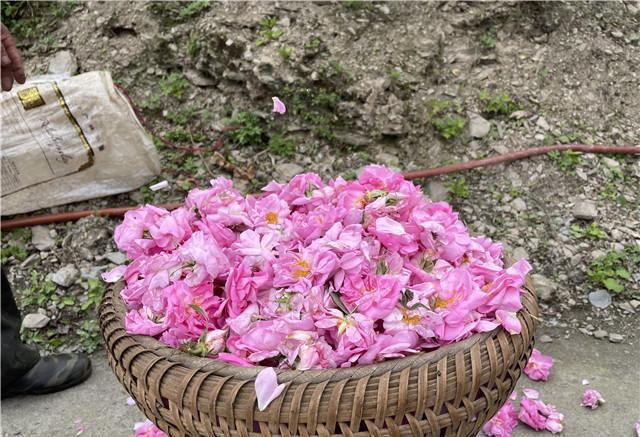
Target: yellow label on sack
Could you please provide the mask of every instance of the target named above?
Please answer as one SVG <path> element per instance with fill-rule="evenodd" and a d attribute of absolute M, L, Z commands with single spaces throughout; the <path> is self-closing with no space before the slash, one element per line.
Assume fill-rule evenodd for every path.
<path fill-rule="evenodd" d="M 17 95 L 21 102 L 24 109 L 28 110 L 44 105 L 45 103 L 37 87 L 35 86 L 17 92 Z"/>

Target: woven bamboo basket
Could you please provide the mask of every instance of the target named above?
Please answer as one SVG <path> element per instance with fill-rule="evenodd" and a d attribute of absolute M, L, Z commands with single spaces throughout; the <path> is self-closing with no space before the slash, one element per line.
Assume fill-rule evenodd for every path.
<path fill-rule="evenodd" d="M 474 436 L 505 402 L 519 378 L 532 350 L 538 310 L 535 294 L 529 281 L 523 299 L 524 308 L 517 314 L 523 326 L 520 335 L 509 335 L 502 327 L 432 351 L 375 364 L 344 369 L 330 369 L 301 371 L 289 370 L 278 371 L 278 383 L 289 382 L 285 391 L 262 412 L 257 409 L 254 381 L 261 368 L 243 368 L 215 360 L 195 357 L 169 347 L 150 337 L 127 334 L 124 327 L 125 306 L 119 294 L 122 284 L 108 289 L 99 310 L 100 323 L 110 364 L 117 377 L 147 417 L 170 436 L 458 436 Z"/>

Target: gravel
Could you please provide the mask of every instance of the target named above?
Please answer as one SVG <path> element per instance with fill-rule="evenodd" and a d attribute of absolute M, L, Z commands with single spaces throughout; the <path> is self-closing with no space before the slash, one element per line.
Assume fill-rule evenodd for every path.
<path fill-rule="evenodd" d="M 609 333 L 609 341 L 613 343 L 619 343 L 623 342 L 624 338 L 624 336 L 620 334 L 615 333 L 611 333 L 610 335 Z"/>

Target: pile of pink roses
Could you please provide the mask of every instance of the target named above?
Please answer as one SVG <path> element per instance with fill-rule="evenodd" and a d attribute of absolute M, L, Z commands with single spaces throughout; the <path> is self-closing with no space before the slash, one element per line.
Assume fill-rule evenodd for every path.
<path fill-rule="evenodd" d="M 483 236 L 472 237 L 448 203 L 430 201 L 418 187 L 384 166 L 366 166 L 356 181 L 347 181 L 339 177 L 325 184 L 316 173 L 299 174 L 286 184 L 270 182 L 259 196 L 242 196 L 226 178 L 213 179 L 211 189 L 194 189 L 187 195 L 185 206 L 170 212 L 150 205 L 128 212 L 115 232 L 115 241 L 132 261 L 104 275 L 105 281 L 126 281 L 121 294 L 127 306 L 126 328 L 129 333 L 154 336 L 162 342 L 185 351 L 244 366 L 259 365 L 300 369 L 344 367 L 375 362 L 439 347 L 500 326 L 514 334 L 522 329 L 515 313 L 520 310 L 523 281 L 531 266 L 523 259 L 505 269 L 500 245 Z"/>

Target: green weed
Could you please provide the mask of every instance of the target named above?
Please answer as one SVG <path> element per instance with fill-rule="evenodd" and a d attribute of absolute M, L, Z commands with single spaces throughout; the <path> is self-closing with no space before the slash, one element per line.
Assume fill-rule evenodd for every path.
<path fill-rule="evenodd" d="M 484 49 L 490 50 L 495 48 L 496 42 L 494 37 L 491 33 L 487 32 L 481 36 L 480 41 L 480 42 Z"/>
<path fill-rule="evenodd" d="M 446 115 L 446 116 L 433 119 L 432 122 L 433 126 L 435 127 L 441 137 L 448 140 L 456 137 L 461 134 L 463 130 L 466 123 L 464 118 L 456 115 Z"/>
<path fill-rule="evenodd" d="M 195 1 L 190 1 L 180 10 L 179 14 L 180 18 L 184 20 L 187 19 L 192 18 L 200 14 L 209 8 L 210 4 L 209 0 L 193 0 Z"/>
<path fill-rule="evenodd" d="M 191 34 L 186 44 L 186 52 L 189 58 L 193 59 L 193 58 L 197 57 L 200 51 L 200 46 L 197 34 L 193 33 L 194 34 Z"/>
<path fill-rule="evenodd" d="M 569 172 L 575 170 L 580 161 L 580 157 L 582 153 L 573 151 L 553 151 L 548 153 L 549 157 L 556 166 L 561 170 L 565 172 Z"/>
<path fill-rule="evenodd" d="M 167 113 L 166 118 L 176 125 L 180 126 L 184 126 L 194 120 L 197 113 L 197 108 L 193 106 L 189 106 L 178 111 L 171 111 Z"/>
<path fill-rule="evenodd" d="M 4 264 L 9 260 L 9 258 L 13 257 L 21 262 L 27 258 L 28 254 L 25 249 L 13 245 L 9 245 L 1 249 L 1 263 Z"/>
<path fill-rule="evenodd" d="M 282 134 L 275 134 L 270 137 L 268 145 L 269 145 L 269 148 L 274 154 L 285 157 L 293 157 L 295 154 L 295 145 L 293 140 L 285 138 Z"/>
<path fill-rule="evenodd" d="M 587 270 L 587 275 L 588 279 L 592 284 L 601 285 L 613 292 L 619 293 L 625 291 L 625 284 L 630 278 L 629 270 L 640 266 L 640 244 L 633 246 L 628 246 L 622 251 L 613 250 L 602 256 L 595 259 L 589 266 Z"/>
<path fill-rule="evenodd" d="M 84 311 L 90 310 L 98 307 L 102 299 L 105 289 L 103 282 L 97 279 L 89 279 L 88 281 L 87 300 L 81 305 L 81 309 Z"/>
<path fill-rule="evenodd" d="M 155 110 L 156 110 L 160 109 L 161 105 L 161 98 L 159 95 L 155 94 L 142 101 L 140 105 L 142 109 Z"/>
<path fill-rule="evenodd" d="M 100 327 L 96 319 L 87 319 L 82 322 L 80 327 L 77 332 L 80 339 L 81 344 L 85 352 L 89 353 L 93 353 L 98 347 L 101 343 L 101 334 Z"/>
<path fill-rule="evenodd" d="M 163 95 L 173 97 L 178 99 L 182 99 L 184 93 L 188 86 L 188 82 L 182 73 L 171 73 L 170 75 L 165 77 L 161 80 L 159 84 Z"/>
<path fill-rule="evenodd" d="M 504 92 L 491 96 L 487 89 L 480 92 L 480 99 L 484 106 L 484 112 L 489 115 L 498 116 L 508 116 L 519 108 L 518 106 L 507 93 Z"/>
<path fill-rule="evenodd" d="M 284 45 L 279 48 L 278 49 L 277 51 L 279 55 L 283 60 L 287 60 L 290 59 L 292 52 L 292 48 Z"/>
<path fill-rule="evenodd" d="M 320 38 L 318 37 L 312 37 L 308 42 L 304 44 L 304 48 L 310 50 L 315 50 L 319 48 L 322 42 Z"/>
<path fill-rule="evenodd" d="M 451 183 L 446 186 L 449 192 L 449 196 L 451 200 L 462 199 L 467 199 L 470 194 L 468 186 L 464 177 L 459 177 L 454 179 Z"/>
<path fill-rule="evenodd" d="M 570 230 L 572 237 L 576 239 L 584 238 L 584 237 L 592 239 L 602 239 L 607 238 L 607 234 L 602 230 L 596 222 L 592 222 L 589 226 L 583 227 L 577 224 L 571 225 Z"/>
<path fill-rule="evenodd" d="M 238 129 L 232 130 L 229 134 L 232 139 L 241 145 L 245 145 L 252 144 L 257 145 L 262 143 L 262 139 L 263 131 L 260 125 L 259 120 L 255 115 L 249 112 L 240 112 L 235 116 L 229 120 L 228 124 L 233 125 L 238 125 L 243 126 Z"/>
<path fill-rule="evenodd" d="M 284 29 L 277 29 L 276 26 L 278 22 L 278 18 L 273 16 L 262 18 L 259 24 L 260 28 L 261 37 L 256 41 L 256 45 L 260 46 L 268 43 L 275 40 L 279 39 L 284 33 Z"/>

